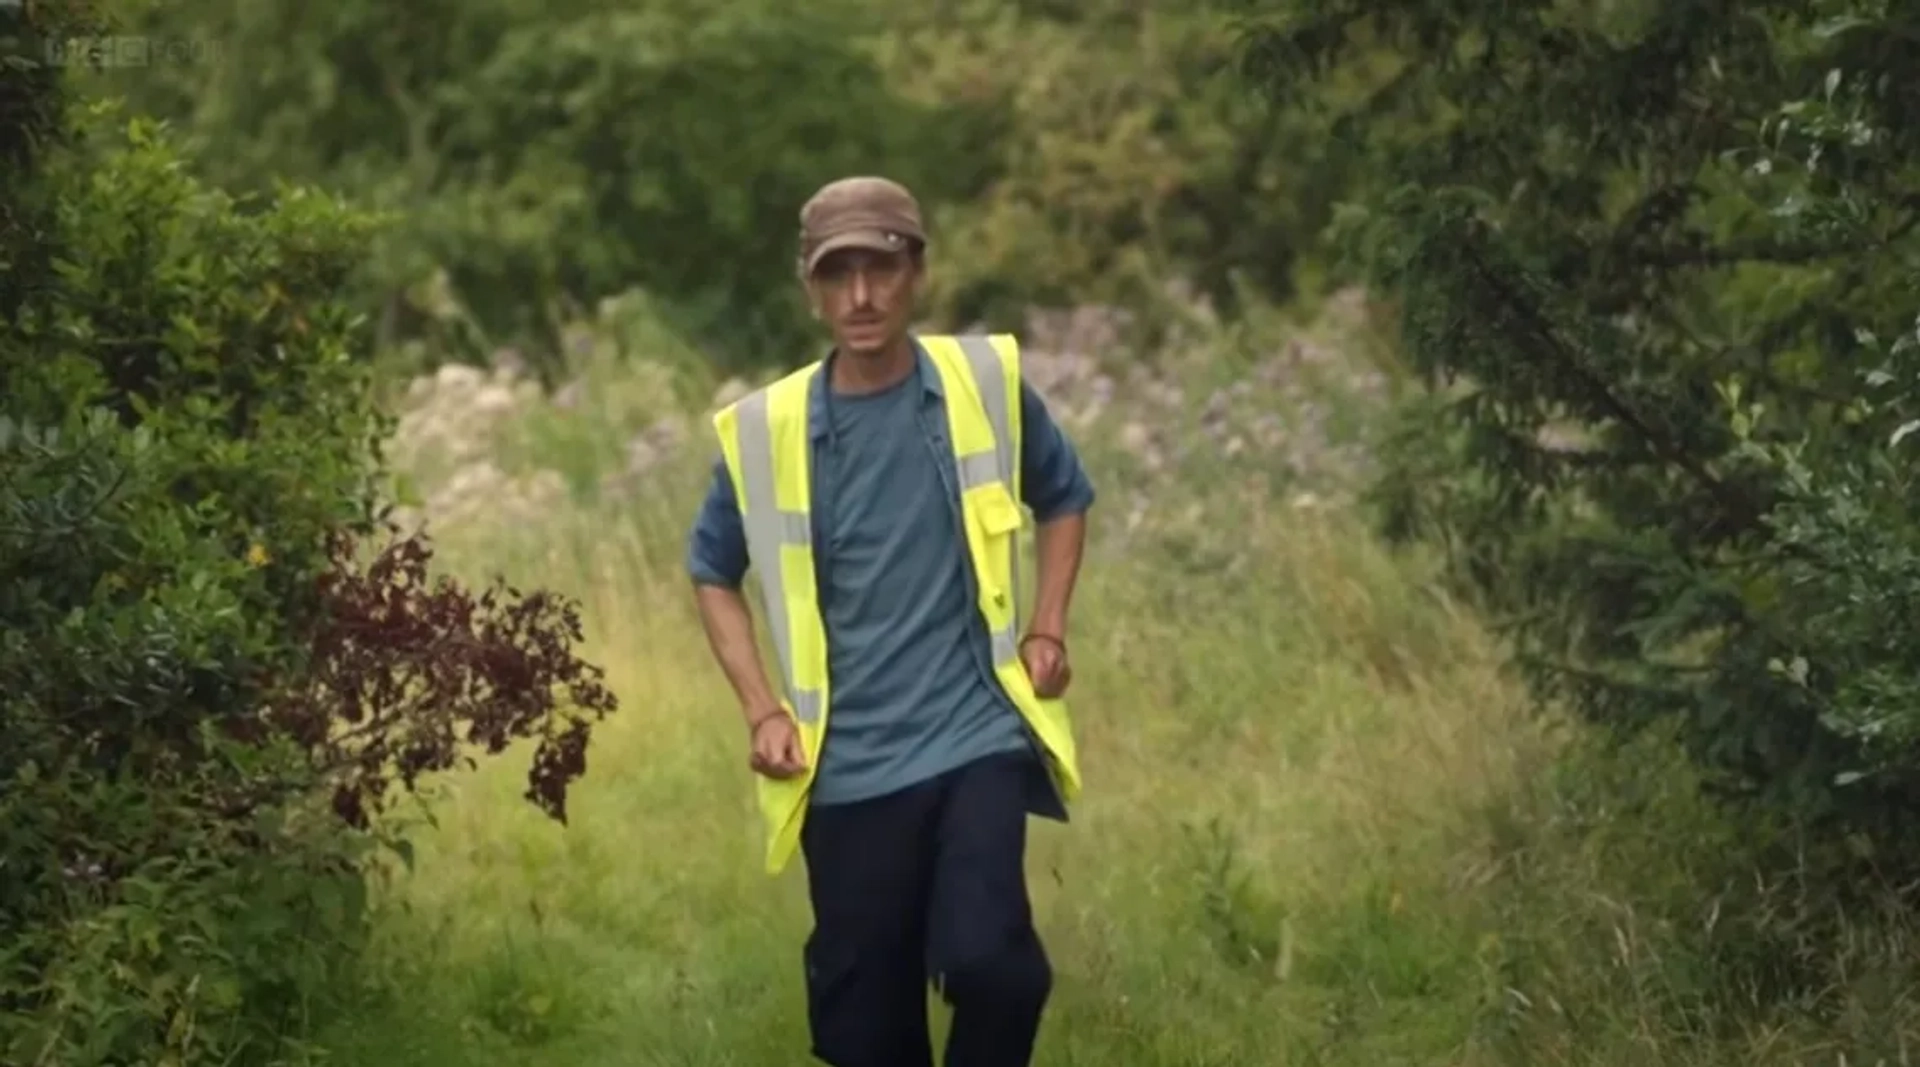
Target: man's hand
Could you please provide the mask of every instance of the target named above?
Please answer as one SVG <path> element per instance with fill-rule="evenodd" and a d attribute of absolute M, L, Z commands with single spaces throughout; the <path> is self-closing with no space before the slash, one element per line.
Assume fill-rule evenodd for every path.
<path fill-rule="evenodd" d="M 784 780 L 803 774 L 807 766 L 804 747 L 795 722 L 783 707 L 766 713 L 756 720 L 751 730 L 750 766 L 754 771 L 767 777 Z"/>
<path fill-rule="evenodd" d="M 1020 655 L 1038 696 L 1044 699 L 1058 698 L 1065 692 L 1072 679 L 1072 673 L 1065 644 L 1062 640 L 1048 635 L 1034 633 L 1024 638 L 1020 647 Z"/>

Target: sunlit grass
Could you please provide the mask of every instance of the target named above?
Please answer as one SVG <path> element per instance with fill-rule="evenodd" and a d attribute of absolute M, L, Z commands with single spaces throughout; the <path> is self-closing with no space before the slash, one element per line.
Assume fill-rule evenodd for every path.
<path fill-rule="evenodd" d="M 1342 510 L 1296 506 L 1257 470 L 1223 468 L 1184 487 L 1148 479 L 1100 433 L 1088 433 L 1088 454 L 1103 495 L 1074 616 L 1075 713 L 1088 787 L 1070 826 L 1036 822 L 1029 875 L 1057 976 L 1039 1062 L 1124 1067 L 1160 1065 L 1801 1064 L 1898 1060 L 1917 1010 L 1898 934 L 1865 928 L 1844 987 L 1819 994 L 1820 1011 L 1729 1012 L 1742 993 L 1707 962 L 1740 951 L 1751 927 L 1709 924 L 1739 833 L 1700 802 L 1673 749 L 1654 740 L 1611 756 L 1561 757 L 1575 731 L 1527 707 L 1480 623 L 1441 592 L 1424 559 L 1391 556 Z M 417 866 L 384 894 L 375 969 L 385 993 L 325 1038 L 340 1063 L 403 1066 L 789 1065 L 808 1062 L 799 948 L 810 923 L 799 866 L 767 879 L 738 709 L 702 638 L 681 566 L 682 540 L 705 481 L 700 445 L 651 472 L 644 492 L 469 525 L 442 544 L 445 564 L 476 579 L 493 572 L 580 598 L 593 661 L 603 665 L 624 706 L 598 731 L 564 829 L 523 801 L 525 753 L 438 784 L 435 827 L 416 834 Z M 564 433 L 536 424 L 528 436 L 553 464 L 571 441 L 591 441 L 591 420 Z M 611 452 L 579 463 L 576 486 L 600 476 Z"/>
<path fill-rule="evenodd" d="M 1171 568 L 1151 536 L 1098 539 L 1076 611 L 1074 702 L 1090 785 L 1071 825 L 1039 824 L 1030 865 L 1039 914 L 1061 978 L 1047 1028 L 1048 1062 L 1256 1062 L 1317 1032 L 1336 1009 L 1386 1021 L 1403 1014 L 1472 1017 L 1474 936 L 1450 901 L 1445 876 L 1477 847 L 1474 816 L 1541 748 L 1476 629 L 1340 521 L 1245 510 L 1229 570 Z M 789 1063 L 806 1047 L 797 953 L 809 919 L 797 869 L 778 881 L 764 877 L 737 712 L 692 614 L 669 522 L 601 513 L 558 519 L 538 534 L 495 533 L 487 559 L 465 563 L 580 596 L 590 622 L 592 658 L 605 665 L 624 706 L 599 732 L 564 831 L 519 799 L 523 764 L 512 760 L 446 786 L 437 830 L 420 835 L 416 877 L 402 882 L 388 943 L 396 962 L 419 968 L 380 1024 L 361 1027 L 339 1054 L 353 1063 Z M 1332 1006 L 1354 967 L 1378 973 L 1379 1003 Z M 1395 1023 L 1364 1043 L 1387 1055 L 1407 1038 Z M 1422 1027 L 1432 1055 L 1467 1037 Z M 644 505 L 679 518 L 692 504 L 684 497 Z"/>

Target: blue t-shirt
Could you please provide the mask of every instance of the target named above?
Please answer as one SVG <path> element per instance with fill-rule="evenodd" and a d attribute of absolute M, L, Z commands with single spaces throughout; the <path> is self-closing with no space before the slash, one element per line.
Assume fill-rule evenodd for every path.
<path fill-rule="evenodd" d="M 833 394 L 829 407 L 834 442 L 822 451 L 822 524 L 829 561 L 823 599 L 833 703 L 813 803 L 847 803 L 894 791 L 981 757 L 1027 747 L 1026 730 L 1018 712 L 982 671 L 967 642 L 975 613 L 966 573 L 966 556 L 956 513 L 947 503 L 942 469 L 920 426 L 921 394 L 916 375 L 876 394 Z"/>
<path fill-rule="evenodd" d="M 1025 746 L 1025 723 L 992 679 L 990 637 L 974 603 L 974 584 L 962 536 L 943 387 L 938 371 L 922 348 L 914 375 L 883 393 L 865 396 L 830 393 L 828 367 L 815 375 L 808 400 L 817 570 L 828 638 L 831 691 L 827 738 L 812 802 L 841 803 L 903 789 L 976 756 Z M 1021 498 L 1039 524 L 1088 511 L 1095 492 L 1072 444 L 1031 385 L 1021 383 Z M 738 501 L 723 459 L 715 458 L 708 489 L 687 540 L 687 570 L 694 582 L 740 589 L 750 564 Z M 1029 809 L 1052 819 L 1067 816 L 1037 762 Z"/>

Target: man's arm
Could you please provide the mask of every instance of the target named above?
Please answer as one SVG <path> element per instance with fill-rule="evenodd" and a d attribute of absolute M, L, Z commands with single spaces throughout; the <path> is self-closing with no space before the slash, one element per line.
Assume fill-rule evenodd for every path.
<path fill-rule="evenodd" d="M 769 715 L 783 713 L 783 709 L 768 680 L 758 653 L 749 608 L 740 589 L 699 583 L 696 587 L 696 599 L 710 648 L 740 701 L 743 716 L 750 731 Z"/>
<path fill-rule="evenodd" d="M 1036 551 L 1038 572 L 1034 614 L 1028 632 L 1065 640 L 1070 604 L 1082 556 L 1085 531 L 1085 517 L 1083 512 L 1061 516 L 1049 522 L 1038 524 L 1036 531 Z"/>
<path fill-rule="evenodd" d="M 716 461 L 711 486 L 689 537 L 687 567 L 695 586 L 696 602 L 710 648 L 741 703 L 742 712 L 750 729 L 781 707 L 759 657 L 750 611 L 741 588 L 749 563 L 745 534 L 731 480 L 723 461 Z"/>
<path fill-rule="evenodd" d="M 1022 381 L 1022 497 L 1036 519 L 1036 551 L 1038 570 L 1035 605 L 1029 632 L 1065 640 L 1070 606 L 1083 553 L 1086 525 L 1085 514 L 1094 503 L 1095 492 L 1072 443 L 1048 411 L 1040 395 L 1029 385 Z"/>

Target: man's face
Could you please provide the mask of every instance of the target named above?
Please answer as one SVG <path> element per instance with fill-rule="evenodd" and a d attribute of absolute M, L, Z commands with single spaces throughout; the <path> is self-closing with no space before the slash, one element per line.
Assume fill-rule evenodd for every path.
<path fill-rule="evenodd" d="M 815 309 L 830 328 L 839 349 L 855 356 L 878 355 L 907 333 L 913 316 L 922 272 L 909 251 L 883 251 L 845 248 L 822 259 L 807 284 Z"/>

